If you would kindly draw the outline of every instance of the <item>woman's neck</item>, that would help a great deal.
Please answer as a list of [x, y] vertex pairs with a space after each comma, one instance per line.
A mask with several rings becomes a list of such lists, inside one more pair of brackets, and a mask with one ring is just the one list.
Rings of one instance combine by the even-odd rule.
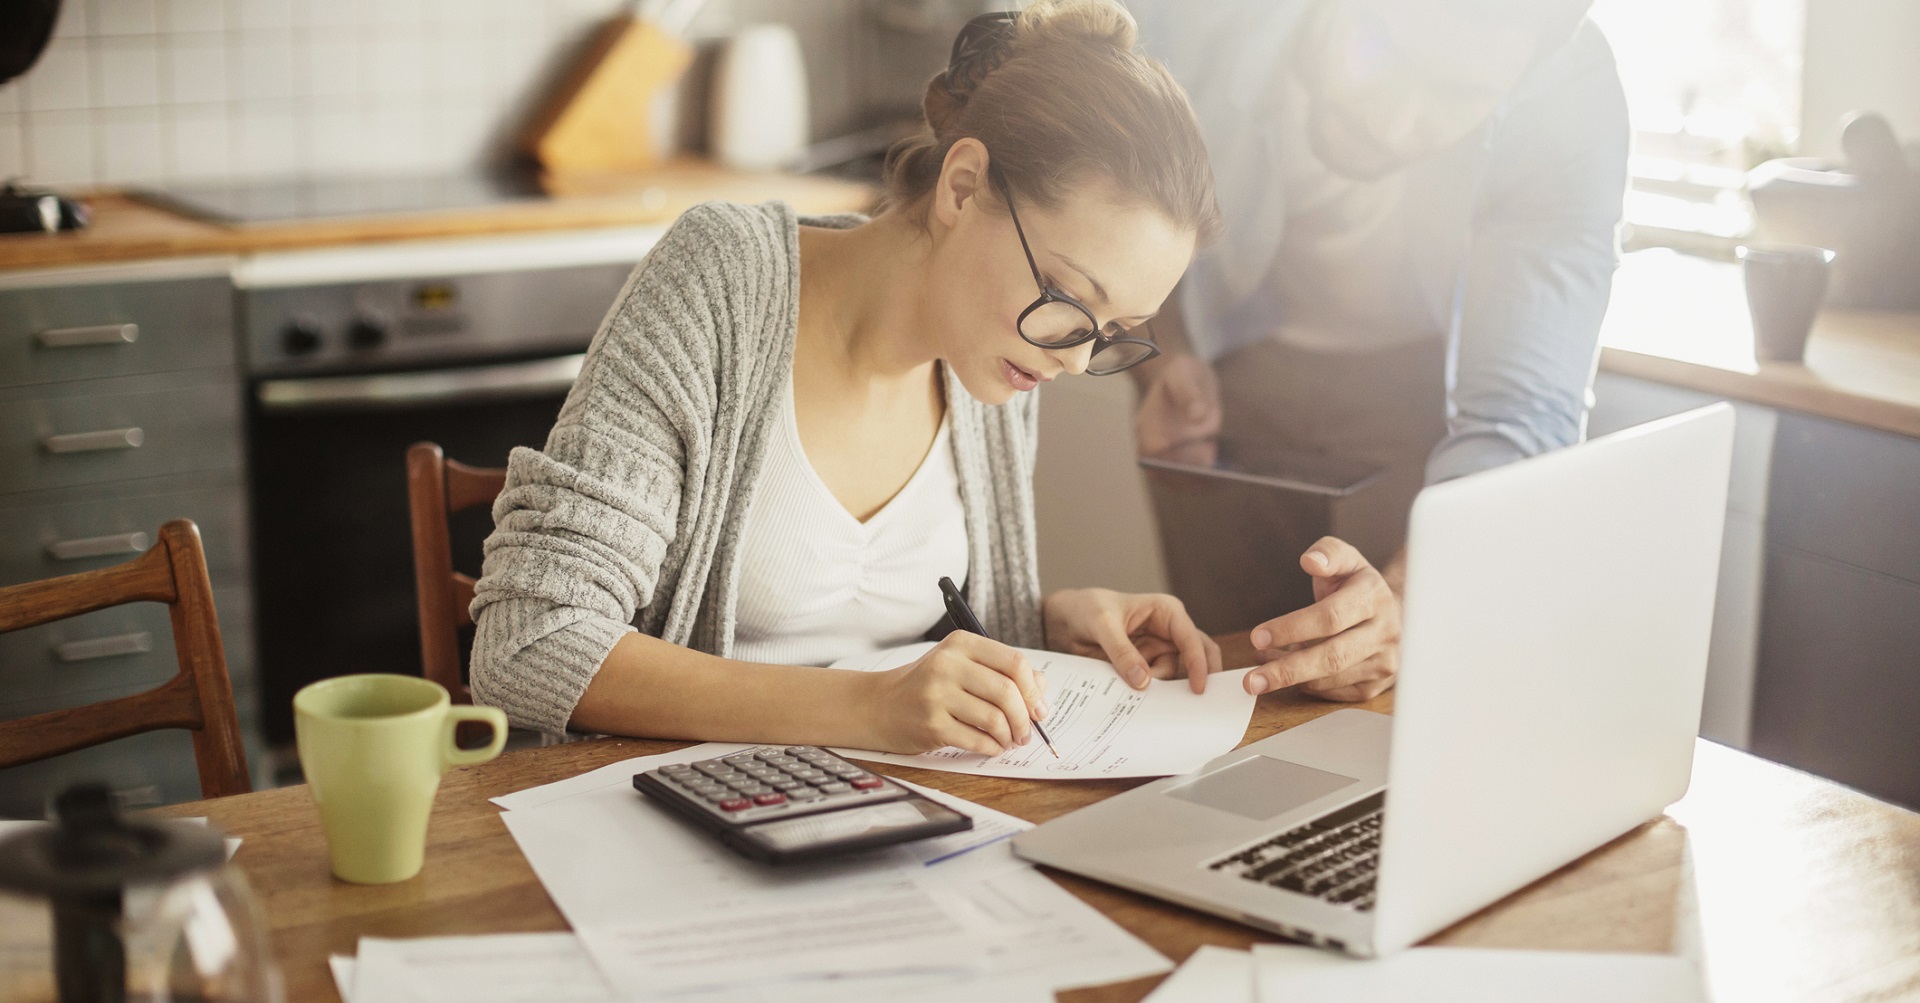
[[924, 375], [938, 358], [938, 349], [926, 332], [936, 329], [921, 317], [931, 242], [925, 232], [898, 213], [887, 213], [851, 231], [804, 227], [800, 231], [801, 258], [800, 351], [807, 364], [830, 368], [850, 383], [890, 382]]

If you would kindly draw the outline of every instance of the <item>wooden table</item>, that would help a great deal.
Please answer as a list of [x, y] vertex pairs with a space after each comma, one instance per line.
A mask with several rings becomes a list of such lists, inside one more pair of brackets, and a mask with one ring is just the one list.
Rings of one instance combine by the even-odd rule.
[[[1710, 985], [1719, 1000], [1889, 1000], [1920, 997], [1920, 817], [1846, 789], [1704, 741], [1697, 751], [1692, 791], [1665, 814], [1440, 934], [1431, 943], [1492, 947], [1703, 954]], [[670, 751], [688, 743], [608, 739], [508, 753], [488, 764], [448, 772], [436, 802], [423, 874], [391, 886], [354, 886], [332, 879], [317, 813], [304, 786], [169, 807], [166, 815], [203, 815], [245, 841], [236, 858], [263, 904], [292, 1001], [336, 999], [326, 960], [330, 953], [354, 953], [359, 938], [564, 930], [566, 926], [487, 798], [560, 779], [628, 758]], [[1177, 962], [1204, 943], [1238, 947], [1278, 939], [1225, 921], [1057, 872], [1049, 872], [1067, 888]], [[1035, 782], [890, 768], [888, 772], [1039, 822], [1138, 785], [1142, 780]], [[1304, 722], [1338, 706], [1286, 692], [1261, 697], [1245, 739], [1250, 742]], [[1070, 1001], [1138, 1001], [1160, 980], [1151, 978], [1062, 994]], [[1390, 712], [1392, 693], [1360, 706]], [[1243, 640], [1227, 664], [1249, 664]]]

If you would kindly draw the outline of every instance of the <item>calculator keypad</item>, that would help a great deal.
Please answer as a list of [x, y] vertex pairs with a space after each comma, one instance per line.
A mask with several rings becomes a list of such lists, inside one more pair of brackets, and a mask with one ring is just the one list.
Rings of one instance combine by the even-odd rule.
[[909, 794], [904, 788], [815, 746], [760, 747], [705, 761], [661, 767], [648, 772], [693, 803], [729, 821], [739, 823], [898, 799]]

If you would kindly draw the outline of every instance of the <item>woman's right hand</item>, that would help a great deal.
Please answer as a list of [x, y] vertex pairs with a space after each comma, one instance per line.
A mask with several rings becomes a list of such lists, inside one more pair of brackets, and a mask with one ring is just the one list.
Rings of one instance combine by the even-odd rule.
[[1216, 374], [1207, 362], [1189, 353], [1176, 353], [1164, 359], [1145, 391], [1136, 419], [1136, 442], [1139, 455], [1205, 466], [1213, 465], [1222, 421], [1221, 394]]
[[866, 718], [876, 737], [875, 750], [914, 754], [951, 746], [991, 757], [1030, 740], [1031, 720], [1043, 720], [1048, 709], [1044, 699], [1044, 681], [1022, 654], [1011, 646], [962, 631], [953, 631], [916, 662], [874, 675]]

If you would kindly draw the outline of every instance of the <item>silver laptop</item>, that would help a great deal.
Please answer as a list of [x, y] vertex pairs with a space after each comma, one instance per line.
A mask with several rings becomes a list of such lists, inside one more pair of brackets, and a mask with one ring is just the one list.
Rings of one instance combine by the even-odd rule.
[[1728, 482], [1735, 413], [1719, 403], [1422, 491], [1411, 512], [1401, 675], [1392, 717], [1356, 709], [1339, 710], [1216, 759], [1196, 773], [1160, 780], [1046, 823], [1015, 838], [1018, 855], [1356, 956], [1385, 955], [1414, 943], [1642, 823], [1685, 793], [1699, 721]]

